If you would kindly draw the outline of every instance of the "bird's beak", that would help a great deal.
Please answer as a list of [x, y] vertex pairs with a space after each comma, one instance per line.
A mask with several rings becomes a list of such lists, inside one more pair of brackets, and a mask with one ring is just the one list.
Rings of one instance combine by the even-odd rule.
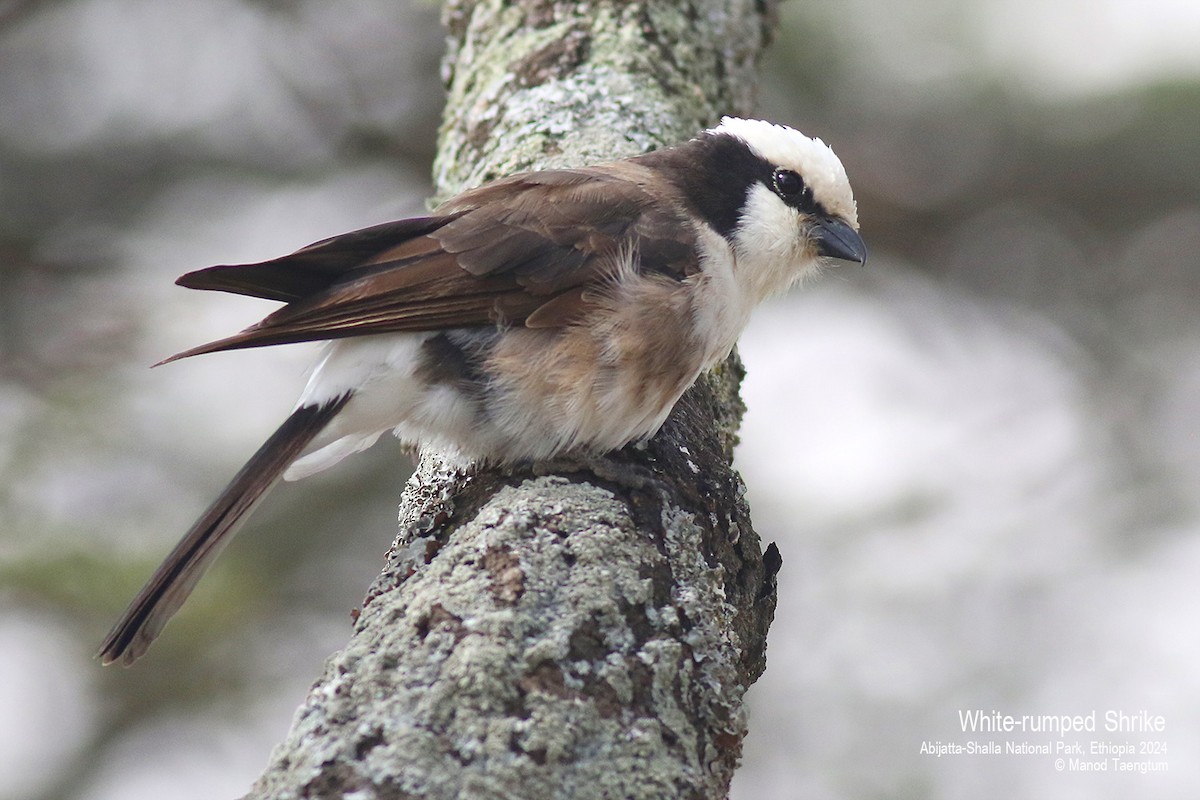
[[819, 255], [837, 259], [865, 264], [867, 259], [866, 246], [858, 232], [843, 220], [833, 217], [823, 217], [817, 221], [814, 229], [817, 251]]

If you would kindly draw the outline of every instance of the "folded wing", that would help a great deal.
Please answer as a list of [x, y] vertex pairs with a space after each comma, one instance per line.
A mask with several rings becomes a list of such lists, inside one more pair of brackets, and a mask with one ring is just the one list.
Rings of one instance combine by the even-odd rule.
[[569, 324], [585, 309], [590, 291], [611, 278], [620, 260], [632, 258], [635, 268], [681, 279], [697, 270], [693, 228], [688, 223], [681, 198], [649, 190], [645, 168], [627, 162], [606, 167], [525, 173], [462, 194], [429, 216], [388, 223], [320, 241], [284, 257], [255, 264], [213, 267], [183, 275], [177, 283], [190, 288], [226, 291], [282, 301], [287, 305], [241, 333], [174, 355], [166, 361], [207, 352], [380, 333], [508, 324], [543, 327]]

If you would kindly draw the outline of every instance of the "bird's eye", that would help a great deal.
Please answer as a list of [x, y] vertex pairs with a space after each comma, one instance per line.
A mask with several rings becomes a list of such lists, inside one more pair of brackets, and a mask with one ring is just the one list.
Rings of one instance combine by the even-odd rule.
[[803, 180], [795, 171], [783, 169], [779, 169], [774, 172], [773, 177], [774, 186], [779, 195], [785, 199], [798, 198], [806, 188]]

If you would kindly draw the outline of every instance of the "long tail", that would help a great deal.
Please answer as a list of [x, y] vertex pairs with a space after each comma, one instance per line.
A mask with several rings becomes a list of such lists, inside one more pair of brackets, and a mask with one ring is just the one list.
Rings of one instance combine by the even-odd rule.
[[143, 655], [167, 622], [183, 604], [203, 574], [238, 530], [240, 524], [317, 434], [335, 417], [349, 399], [349, 393], [320, 405], [303, 406], [294, 411], [249, 460], [176, 546], [133, 600], [106, 638], [97, 655], [105, 666], [118, 661], [127, 667]]

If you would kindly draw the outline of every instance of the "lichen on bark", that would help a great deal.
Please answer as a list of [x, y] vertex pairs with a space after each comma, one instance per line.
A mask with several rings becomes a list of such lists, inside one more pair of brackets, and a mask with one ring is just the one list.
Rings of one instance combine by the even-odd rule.
[[434, 173], [439, 198], [522, 169], [580, 165], [633, 155], [679, 141], [716, 122], [722, 114], [748, 113], [752, 105], [756, 65], [774, 20], [773, 3], [738, 0], [557, 2], [542, 0], [512, 3], [450, 0], [444, 15], [450, 35], [443, 70], [449, 96]]

